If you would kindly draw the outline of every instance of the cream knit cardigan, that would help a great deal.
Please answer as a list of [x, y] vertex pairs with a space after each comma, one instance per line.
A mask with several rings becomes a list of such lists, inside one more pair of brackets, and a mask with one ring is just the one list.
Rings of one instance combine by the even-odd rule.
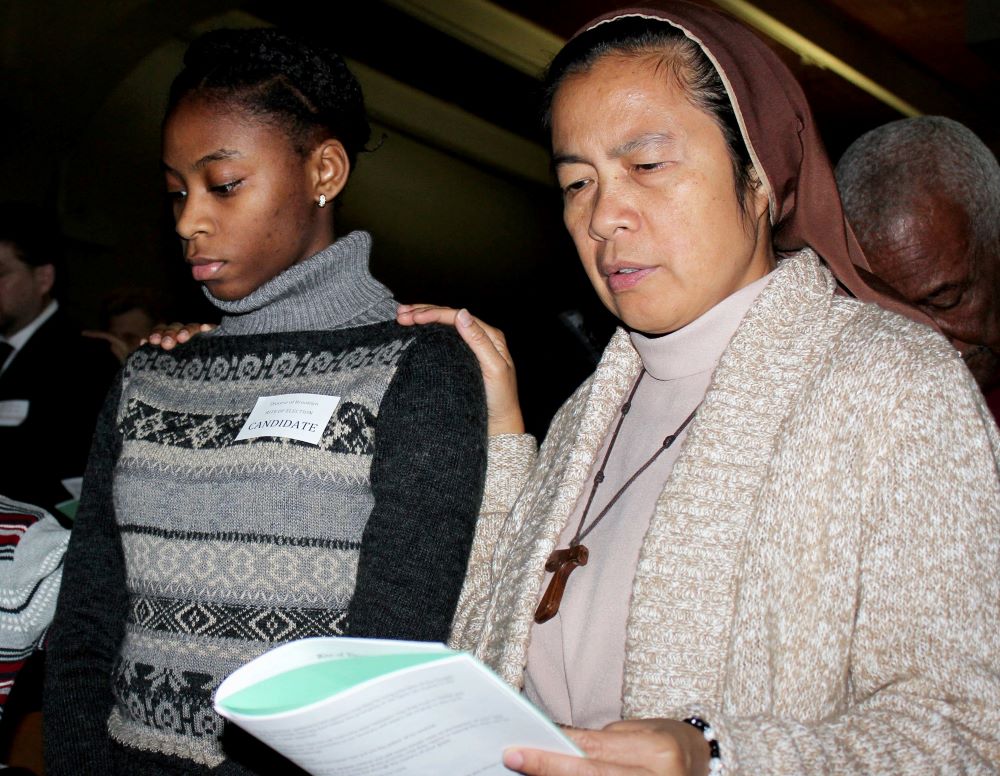
[[[874, 306], [834, 295], [835, 281], [808, 249], [783, 260], [731, 340], [659, 500], [639, 556], [627, 626], [623, 705], [625, 718], [705, 716], [718, 733], [726, 774], [996, 773], [1000, 764], [1000, 435], [959, 355], [935, 332]], [[532, 615], [539, 597], [544, 564], [586, 482], [595, 456], [641, 365], [626, 333], [616, 333], [595, 372], [556, 415], [536, 461], [532, 438], [509, 436], [491, 439], [490, 476], [467, 578], [452, 631], [452, 646], [472, 650], [513, 686], [521, 689]], [[589, 638], [602, 638], [601, 622], [593, 622]]]

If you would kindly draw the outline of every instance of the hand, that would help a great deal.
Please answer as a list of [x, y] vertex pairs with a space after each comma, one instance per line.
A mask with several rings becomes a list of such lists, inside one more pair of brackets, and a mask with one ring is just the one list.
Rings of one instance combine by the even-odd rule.
[[85, 330], [80, 333], [87, 338], [106, 340], [110, 345], [111, 351], [120, 363], [124, 364], [128, 357], [131, 351], [127, 343], [119, 337], [109, 332], [97, 330]]
[[692, 725], [674, 720], [654, 719], [615, 722], [598, 731], [567, 728], [563, 731], [587, 754], [587, 759], [537, 750], [512, 748], [505, 751], [503, 762], [506, 767], [516, 772], [533, 776], [704, 776], [708, 773], [710, 757], [709, 746], [702, 733]]
[[171, 350], [178, 344], [186, 342], [192, 337], [199, 333], [208, 332], [216, 328], [216, 325], [204, 323], [200, 324], [196, 323], [182, 324], [177, 321], [169, 324], [156, 326], [147, 339], [142, 340], [141, 344], [159, 345], [163, 350]]
[[503, 333], [474, 317], [466, 310], [422, 304], [412, 305], [400, 305], [397, 311], [397, 322], [403, 325], [438, 323], [454, 326], [477, 358], [484, 379], [488, 416], [488, 435], [509, 433], [520, 434], [525, 430], [519, 403], [515, 370]]

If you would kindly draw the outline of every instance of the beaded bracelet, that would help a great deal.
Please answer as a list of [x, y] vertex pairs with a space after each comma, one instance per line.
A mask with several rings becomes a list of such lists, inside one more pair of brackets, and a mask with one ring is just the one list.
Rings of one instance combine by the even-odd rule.
[[710, 724], [698, 717], [694, 716], [682, 720], [686, 723], [691, 725], [700, 730], [708, 743], [710, 751], [709, 772], [709, 776], [718, 776], [722, 771], [722, 764], [719, 745], [714, 732]]

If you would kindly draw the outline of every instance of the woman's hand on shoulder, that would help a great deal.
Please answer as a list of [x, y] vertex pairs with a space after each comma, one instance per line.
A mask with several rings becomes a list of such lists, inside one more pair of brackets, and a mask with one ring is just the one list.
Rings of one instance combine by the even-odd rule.
[[524, 433], [524, 425], [518, 398], [515, 369], [503, 332], [472, 316], [467, 310], [423, 304], [400, 305], [397, 311], [397, 322], [403, 325], [418, 325], [436, 323], [454, 326], [478, 360], [483, 375], [487, 402], [489, 435]]
[[709, 773], [710, 750], [702, 732], [688, 723], [664, 719], [617, 721], [599, 731], [568, 728], [564, 731], [587, 755], [587, 759], [530, 749], [508, 749], [504, 754], [504, 765], [515, 772], [533, 776], [704, 776]]
[[199, 333], [209, 332], [216, 328], [215, 324], [199, 323], [192, 323], [184, 324], [177, 322], [155, 326], [148, 337], [139, 344], [151, 344], [165, 350], [171, 350], [178, 344], [186, 342]]

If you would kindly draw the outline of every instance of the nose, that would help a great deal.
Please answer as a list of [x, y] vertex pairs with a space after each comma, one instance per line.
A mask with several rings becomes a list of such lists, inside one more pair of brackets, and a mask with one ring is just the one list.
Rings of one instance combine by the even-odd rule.
[[189, 241], [201, 234], [209, 232], [211, 224], [203, 198], [198, 197], [191, 192], [175, 205], [175, 229], [178, 235], [185, 241]]
[[592, 202], [592, 209], [589, 228], [591, 238], [600, 241], [607, 241], [619, 236], [622, 231], [630, 231], [636, 229], [639, 222], [638, 213], [626, 193], [624, 185], [615, 179], [599, 185], [597, 192]]

